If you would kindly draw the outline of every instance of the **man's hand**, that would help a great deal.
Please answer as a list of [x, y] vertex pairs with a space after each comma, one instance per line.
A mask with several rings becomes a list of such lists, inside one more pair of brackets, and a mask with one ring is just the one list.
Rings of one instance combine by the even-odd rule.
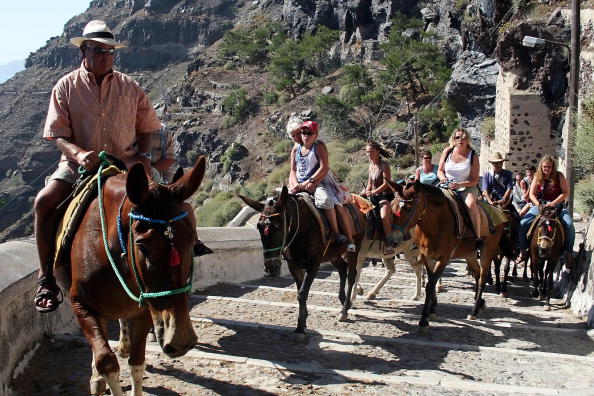
[[78, 164], [88, 171], [91, 171], [95, 169], [99, 166], [100, 160], [97, 153], [94, 151], [81, 151], [76, 154], [76, 160]]

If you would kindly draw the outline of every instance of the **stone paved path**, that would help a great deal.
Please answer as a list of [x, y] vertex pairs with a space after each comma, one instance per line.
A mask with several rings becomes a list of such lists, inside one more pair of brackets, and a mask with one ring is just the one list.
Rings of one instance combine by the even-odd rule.
[[[510, 285], [510, 297], [505, 299], [494, 293], [491, 285], [485, 295], [487, 308], [481, 312], [477, 321], [465, 320], [471, 309], [473, 296], [470, 277], [465, 275], [464, 264], [454, 262], [448, 267], [444, 276], [445, 291], [438, 295], [438, 321], [432, 322], [428, 334], [418, 335], [418, 322], [423, 302], [412, 301], [414, 280], [409, 266], [399, 260], [396, 273], [374, 301], [357, 300], [347, 322], [337, 322], [340, 307], [337, 297], [338, 275], [325, 266], [314, 283], [309, 300], [308, 336], [306, 344], [295, 343], [293, 333], [297, 317], [297, 304], [294, 284], [291, 278], [263, 279], [243, 284], [220, 284], [191, 297], [191, 314], [198, 336], [198, 346], [184, 357], [171, 360], [163, 356], [155, 342], [148, 345], [144, 390], [147, 395], [389, 395], [397, 394], [418, 395], [579, 394], [594, 394], [594, 341], [587, 336], [584, 321], [564, 309], [560, 300], [553, 300], [553, 310], [544, 312], [541, 302], [531, 298], [525, 282], [518, 280]], [[27, 368], [11, 385], [17, 395], [88, 395], [91, 353], [79, 334], [48, 339], [40, 345]], [[368, 290], [384, 274], [381, 267], [366, 267], [361, 277], [363, 287]], [[126, 364], [120, 360], [124, 389], [130, 391], [130, 377]], [[111, 338], [115, 347], [117, 335], [114, 329]]]

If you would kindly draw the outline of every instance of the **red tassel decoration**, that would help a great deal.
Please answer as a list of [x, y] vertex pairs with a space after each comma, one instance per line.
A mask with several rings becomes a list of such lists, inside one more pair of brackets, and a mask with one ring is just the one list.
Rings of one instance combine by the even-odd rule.
[[398, 217], [400, 217], [401, 213], [400, 209], [399, 208], [395, 215]]
[[552, 228], [549, 224], [548, 226], [548, 232], [551, 232], [552, 230]]
[[264, 229], [263, 234], [264, 232], [264, 236], [268, 236], [269, 234], [269, 228], [267, 225]]
[[179, 265], [181, 261], [180, 262], [180, 257], [178, 252], [174, 246], [173, 247], [173, 243], [170, 247], [169, 264], [171, 267], [175, 267]]

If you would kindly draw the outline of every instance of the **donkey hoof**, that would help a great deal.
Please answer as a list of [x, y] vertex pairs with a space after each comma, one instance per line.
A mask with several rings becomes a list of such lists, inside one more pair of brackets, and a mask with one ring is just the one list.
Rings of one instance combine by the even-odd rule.
[[423, 336], [427, 335], [429, 326], [428, 325], [426, 326], [420, 326], [418, 332], [419, 335]]
[[338, 321], [341, 322], [346, 322], [348, 319], [348, 314], [344, 313], [341, 313], [339, 316], [339, 317]]
[[478, 318], [474, 315], [468, 315], [467, 318], [467, 320], [475, 320]]
[[294, 338], [295, 342], [298, 343], [304, 343], [306, 340], [306, 334], [304, 333], [295, 333]]
[[506, 298], [508, 298], [508, 293], [506, 292], [501, 292], [501, 297]]
[[430, 321], [434, 321], [437, 320], [437, 316], [436, 313], [430, 313], [428, 317], [429, 322]]
[[363, 289], [359, 287], [358, 287], [356, 291], [356, 295], [360, 296], [364, 294]]
[[542, 295], [538, 295], [540, 296], [538, 297], [540, 301], [544, 301], [545, 297], [545, 296], [541, 294]]
[[376, 294], [371, 293], [367, 295], [366, 300], [375, 300], [376, 298]]
[[442, 286], [437, 286], [436, 288], [436, 292], [439, 293], [443, 291], [444, 291], [444, 287]]
[[550, 311], [551, 309], [550, 305], [545, 305], [543, 309], [545, 310], [543, 311]]
[[101, 379], [95, 380], [91, 380], [90, 383], [90, 394], [95, 395], [101, 395], [105, 394], [107, 389], [106, 385], [106, 381], [102, 378]]
[[416, 301], [418, 301], [420, 299], [421, 295], [416, 294], [412, 296], [411, 299], [411, 300]]

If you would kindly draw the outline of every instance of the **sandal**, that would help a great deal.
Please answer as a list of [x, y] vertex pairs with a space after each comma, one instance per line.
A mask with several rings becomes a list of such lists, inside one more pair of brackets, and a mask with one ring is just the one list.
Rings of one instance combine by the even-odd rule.
[[519, 265], [520, 263], [525, 262], [526, 262], [529, 257], [528, 256], [528, 250], [522, 250], [518, 255], [518, 256], [515, 261], [515, 264]]
[[346, 250], [349, 252], [356, 252], [356, 248], [355, 244], [351, 243], [350, 242], [347, 246]]
[[391, 246], [386, 244], [384, 248], [384, 255], [394, 255], [394, 248]]
[[335, 240], [336, 243], [339, 244], [343, 244], [347, 242], [347, 237], [345, 235], [341, 234], [337, 234]]
[[[61, 290], [56, 284], [54, 278], [43, 277], [38, 279], [37, 287], [34, 298], [34, 303], [37, 311], [41, 313], [47, 313], [55, 311], [58, 307], [63, 301], [63, 295]], [[40, 305], [44, 299], [49, 301], [50, 305], [46, 306]], [[58, 300], [58, 295], [60, 297]]]

